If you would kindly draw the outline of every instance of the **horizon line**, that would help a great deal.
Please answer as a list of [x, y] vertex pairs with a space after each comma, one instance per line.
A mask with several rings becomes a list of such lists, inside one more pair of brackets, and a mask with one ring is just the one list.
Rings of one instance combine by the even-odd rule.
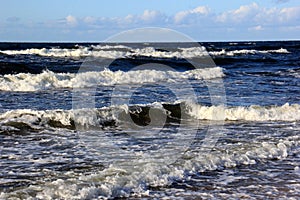
[[300, 41], [300, 39], [278, 39], [262, 40], [258, 39], [256, 40], [204, 40], [186, 41], [145, 41], [127, 42], [126, 41], [122, 42], [109, 42], [102, 40], [104, 41], [86, 41], [80, 40], [74, 41], [76, 40], [64, 41], [52, 41], [54, 40], [46, 41], [23, 41], [19, 40], [11, 41], [0, 41], [0, 43], [185, 43], [202, 42], [206, 43], [207, 42], [285, 42], [296, 41]]

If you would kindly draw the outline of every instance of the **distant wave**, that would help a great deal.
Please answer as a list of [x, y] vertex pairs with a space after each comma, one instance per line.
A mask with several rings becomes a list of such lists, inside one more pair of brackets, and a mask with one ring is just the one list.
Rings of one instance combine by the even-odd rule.
[[107, 45], [103, 46], [99, 45], [91, 45], [90, 47], [78, 46], [78, 48], [69, 49], [61, 48], [40, 48], [42, 49], [35, 48], [23, 50], [6, 50], [0, 51], [0, 53], [11, 55], [25, 54], [28, 55], [35, 55], [53, 57], [86, 57], [90, 56], [114, 59], [119, 58], [126, 58], [142, 56], [146, 57], [165, 58], [191, 58], [211, 55], [216, 56], [223, 56], [221, 55], [231, 56], [245, 54], [267, 54], [272, 53], [285, 54], [290, 53], [287, 49], [281, 48], [282, 49], [266, 50], [249, 50], [245, 49], [239, 50], [228, 51], [224, 49], [220, 51], [213, 51], [207, 52], [205, 47], [200, 47], [180, 48], [174, 51], [169, 51], [158, 49], [153, 48], [155, 47], [134, 48], [122, 45], [118, 45], [114, 46]]
[[287, 54], [291, 53], [286, 49], [282, 48], [278, 49], [272, 50], [253, 50], [255, 49], [249, 50], [245, 49], [239, 50], [227, 51], [224, 49], [221, 51], [213, 51], [209, 52], [210, 55], [219, 56], [232, 56], [246, 54], [268, 54], [272, 53], [283, 54]]
[[47, 127], [75, 129], [75, 124], [85, 127], [92, 127], [115, 126], [122, 122], [126, 113], [129, 113], [134, 121], [140, 124], [145, 124], [150, 120], [149, 109], [152, 109], [160, 115], [166, 115], [166, 117], [179, 120], [191, 117], [195, 119], [216, 121], [220, 120], [233, 121], [300, 121], [300, 104], [285, 104], [281, 106], [260, 106], [240, 107], [205, 106], [183, 102], [174, 104], [158, 103], [147, 105], [134, 105], [130, 106], [126, 105], [113, 106], [96, 109], [64, 110], [48, 110], [42, 111], [27, 109], [13, 110], [0, 114], [0, 131], [19, 131], [25, 128], [36, 129], [38, 130], [43, 127]]
[[286, 72], [281, 72], [281, 74], [288, 75], [290, 75], [296, 78], [300, 78], [300, 68], [296, 68], [298, 69], [291, 69]]
[[114, 72], [107, 69], [99, 72], [92, 71], [75, 74], [73, 73], [55, 73], [51, 71], [45, 71], [39, 74], [21, 73], [13, 75], [8, 74], [6, 75], [0, 76], [0, 90], [7, 91], [34, 91], [59, 88], [78, 88], [91, 87], [99, 85], [105, 86], [109, 86], [117, 84], [139, 84], [146, 83], [169, 82], [173, 82], [182, 79], [210, 79], [224, 77], [223, 69], [219, 67], [209, 68], [197, 69], [183, 72], [148, 70], [140, 70], [124, 72], [122, 71], [116, 71]]
[[116, 59], [114, 58], [125, 58], [141, 56], [149, 57], [164, 58], [190, 58], [200, 56], [207, 56], [208, 54], [204, 47], [188, 48], [183, 48], [178, 51], [169, 51], [157, 49], [153, 47], [137, 48], [133, 48], [121, 45], [116, 46], [112, 46], [104, 45], [106, 46], [95, 45], [97, 46], [92, 45], [91, 47], [86, 47], [80, 46], [75, 49], [53, 48], [49, 49], [45, 48], [39, 49], [35, 48], [23, 50], [8, 50], [0, 51], [0, 53], [11, 55], [16, 55], [20, 54], [33, 55], [45, 56], [54, 57], [87, 57], [89, 56]]

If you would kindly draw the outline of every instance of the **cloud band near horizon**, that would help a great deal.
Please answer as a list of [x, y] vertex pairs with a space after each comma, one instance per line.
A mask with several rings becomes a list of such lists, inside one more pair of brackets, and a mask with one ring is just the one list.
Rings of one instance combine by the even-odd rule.
[[25, 21], [13, 16], [8, 18], [5, 22], [0, 23], [0, 36], [5, 40], [44, 41], [96, 41], [103, 40], [109, 36], [125, 30], [150, 26], [169, 28], [182, 32], [198, 40], [254, 40], [299, 39], [300, 27], [300, 7], [288, 7], [280, 8], [272, 7], [268, 8], [259, 6], [256, 2], [248, 5], [243, 5], [238, 8], [220, 13], [213, 12], [213, 9], [207, 6], [199, 6], [193, 9], [180, 11], [172, 15], [168, 15], [162, 12], [154, 10], [145, 10], [139, 15], [128, 14], [127, 16], [119, 17], [97, 17], [93, 16], [77, 17], [71, 13], [62, 19], [57, 19], [39, 22]]

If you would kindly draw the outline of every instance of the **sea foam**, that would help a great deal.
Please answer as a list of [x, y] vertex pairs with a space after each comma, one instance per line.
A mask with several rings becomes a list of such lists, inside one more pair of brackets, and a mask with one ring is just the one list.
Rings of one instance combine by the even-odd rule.
[[12, 129], [24, 125], [36, 129], [51, 127], [59, 127], [75, 129], [75, 124], [85, 127], [102, 127], [108, 125], [119, 125], [123, 119], [122, 114], [127, 113], [132, 113], [141, 120], [145, 120], [148, 118], [143, 114], [138, 116], [138, 113], [147, 108], [151, 107], [162, 111], [159, 113], [165, 113], [169, 116], [178, 111], [178, 108], [187, 115], [197, 120], [205, 120], [218, 121], [223, 120], [227, 121], [256, 122], [258, 121], [263, 122], [282, 121], [291, 122], [300, 121], [300, 104], [294, 104], [291, 105], [287, 103], [281, 106], [255, 106], [245, 107], [239, 106], [235, 107], [209, 106], [205, 106], [183, 102], [180, 109], [180, 104], [173, 104], [175, 107], [165, 107], [169, 110], [165, 110], [164, 104], [163, 104], [156, 102], [155, 104], [145, 105], [135, 105], [135, 108], [140, 106], [140, 109], [131, 110], [129, 105], [121, 105], [99, 108], [90, 109], [86, 108], [73, 110], [47, 110], [43, 111], [27, 109], [13, 110], [0, 114], [0, 123], [2, 131]]
[[216, 120], [239, 121], [300, 121], [300, 104], [293, 104], [291, 105], [287, 103], [281, 106], [264, 106], [252, 105], [248, 107], [239, 106], [235, 107], [213, 106], [203, 106], [198, 104], [194, 104], [190, 105], [190, 109], [189, 114], [194, 117], [201, 120]]
[[111, 86], [117, 84], [140, 84], [147, 83], [168, 82], [172, 83], [182, 79], [210, 79], [219, 78], [224, 76], [223, 69], [219, 67], [209, 68], [197, 69], [183, 72], [150, 70], [140, 70], [124, 72], [122, 71], [116, 71], [114, 72], [107, 69], [99, 72], [91, 71], [74, 74], [70, 73], [55, 73], [51, 71], [45, 71], [40, 74], [21, 73], [14, 75], [8, 75], [0, 76], [0, 90], [7, 91], [34, 91], [51, 89], [62, 88], [81, 88], [97, 86]]
[[175, 50], [170, 51], [157, 49], [153, 47], [135, 48], [130, 47], [122, 45], [118, 45], [114, 46], [106, 45], [103, 46], [99, 45], [93, 45], [89, 47], [79, 46], [75, 49], [53, 48], [42, 48], [40, 49], [34, 48], [22, 50], [6, 50], [0, 51], [0, 53], [11, 55], [25, 54], [28, 55], [35, 55], [53, 57], [90, 57], [88, 56], [97, 57], [108, 58], [112, 59], [121, 58], [126, 58], [142, 56], [146, 57], [163, 58], [192, 58], [212, 55], [213, 56], [232, 56], [244, 54], [268, 54], [273, 53], [282, 54], [286, 54], [290, 53], [288, 50], [283, 48], [270, 50], [264, 50], [244, 49], [238, 50], [228, 51], [224, 49], [220, 51], [212, 51], [208, 52], [205, 47], [198, 47], [180, 48], [174, 51]]

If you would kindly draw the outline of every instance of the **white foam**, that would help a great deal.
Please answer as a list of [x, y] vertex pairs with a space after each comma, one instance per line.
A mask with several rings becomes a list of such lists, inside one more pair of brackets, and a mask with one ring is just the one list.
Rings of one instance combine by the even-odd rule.
[[40, 49], [35, 48], [23, 50], [6, 50], [0, 51], [0, 53], [11, 55], [25, 54], [34, 55], [54, 57], [86, 57], [91, 56], [95, 57], [112, 58], [110, 59], [138, 56], [154, 57], [165, 58], [188, 58], [200, 56], [208, 55], [204, 47], [184, 48], [180, 49], [180, 51], [161, 51], [157, 50], [153, 47], [137, 48], [131, 48], [123, 45], [111, 46], [107, 45], [103, 46], [98, 45], [96, 46], [92, 45], [91, 47], [84, 47], [78, 46], [80, 47], [76, 49], [72, 49], [54, 48], [48, 49], [44, 48]]
[[48, 49], [44, 48], [40, 49], [35, 48], [23, 50], [10, 50], [0, 51], [0, 53], [4, 53], [10, 55], [35, 55], [51, 57], [86, 57], [91, 56], [109, 58], [119, 58], [126, 57], [131, 55], [132, 54], [128, 51], [110, 50], [111, 51], [104, 50], [110, 48], [105, 46], [102, 48], [98, 47], [94, 50], [88, 47], [83, 47], [75, 49], [68, 49], [54, 48]]
[[46, 121], [53, 120], [58, 121], [62, 123], [64, 125], [71, 125], [70, 120], [72, 116], [71, 112], [67, 111], [60, 110], [52, 111], [40, 111], [28, 109], [22, 109], [20, 110], [14, 110], [8, 111], [0, 115], [0, 117], [1, 125], [5, 124], [9, 124], [12, 122], [21, 122], [27, 124], [32, 127], [36, 124], [44, 124], [48, 122]]
[[123, 45], [91, 45], [91, 48], [101, 50], [117, 49], [123, 49], [130, 50], [133, 48]]
[[224, 120], [241, 121], [239, 120], [248, 121], [300, 121], [300, 104], [293, 104], [291, 105], [287, 103], [281, 106], [258, 106], [254, 105], [247, 107], [240, 107], [242, 106], [234, 107], [212, 106], [203, 106], [195, 104], [190, 105], [190, 109], [189, 114], [194, 117], [198, 119], [205, 120], [221, 120], [226, 119]]
[[[286, 158], [293, 147], [298, 147], [300, 143], [300, 136], [294, 135], [280, 139], [266, 140], [262, 141], [258, 138], [237, 144], [231, 145], [220, 143], [214, 151], [207, 151], [203, 152], [197, 148], [186, 151], [183, 158], [178, 160], [174, 165], [167, 165], [169, 157], [162, 155], [161, 159], [150, 157], [147, 151], [133, 151], [120, 149], [119, 153], [108, 151], [101, 152], [101, 156], [106, 153], [112, 164], [105, 166], [104, 170], [95, 171], [85, 174], [83, 173], [75, 174], [71, 171], [65, 174], [63, 178], [58, 178], [54, 180], [47, 180], [42, 184], [34, 185], [18, 190], [18, 194], [22, 194], [24, 199], [26, 198], [30, 199], [30, 195], [34, 195], [34, 198], [47, 199], [72, 199], [76, 198], [83, 199], [123, 197], [131, 197], [132, 194], [136, 197], [147, 197], [152, 195], [149, 192], [149, 186], [156, 187], [166, 187], [172, 183], [172, 180], [185, 180], [187, 175], [186, 173], [191, 174], [219, 169], [230, 168], [243, 165], [252, 165], [260, 161]], [[74, 118], [74, 111], [54, 110], [42, 111], [28, 110], [15, 110], [4, 113], [0, 115], [1, 128], [3, 122], [14, 121], [21, 121], [30, 124], [45, 124], [50, 119], [57, 120], [66, 125], [70, 125], [70, 119]], [[123, 106], [119, 107], [104, 108], [101, 112], [102, 116], [109, 117], [112, 110], [125, 110], [129, 107]], [[13, 193], [1, 192], [0, 197], [7, 200]], [[113, 138], [107, 136], [107, 140], [102, 141], [104, 145], [110, 145], [109, 142], [113, 144]], [[92, 118], [77, 120], [81, 123], [94, 123]], [[290, 105], [286, 104], [282, 108], [289, 109]], [[177, 145], [168, 152], [176, 151]], [[95, 110], [86, 110], [86, 112], [98, 112]], [[80, 132], [84, 137], [87, 132]], [[264, 106], [259, 108], [269, 109]], [[99, 138], [101, 132], [97, 132]], [[296, 106], [299, 112], [299, 105]], [[271, 107], [276, 109], [279, 107]], [[106, 137], [104, 133], [102, 137]], [[60, 173], [58, 176], [62, 177]]]
[[15, 127], [14, 122], [26, 124], [30, 127], [35, 129], [39, 129], [43, 127], [49, 127], [52, 121], [59, 125], [60, 123], [64, 127], [73, 126], [74, 124], [79, 125], [85, 127], [96, 126], [101, 127], [101, 124], [104, 122], [115, 120], [119, 113], [126, 110], [129, 107], [123, 106], [118, 107], [114, 107], [98, 109], [91, 109], [69, 110], [47, 110], [43, 111], [39, 110], [23, 109], [13, 110], [0, 114], [0, 120], [1, 130], [16, 130], [19, 126]]
[[266, 54], [275, 53], [282, 54], [286, 54], [290, 53], [287, 49], [281, 48], [280, 49], [270, 50], [256, 50], [252, 49], [248, 50], [248, 49], [235, 50], [231, 51], [227, 51], [224, 49], [220, 51], [213, 51], [209, 52], [210, 55], [219, 56], [232, 56], [246, 54]]
[[162, 51], [158, 50], [153, 47], [136, 48], [132, 48], [127, 46], [121, 45], [114, 45], [116, 46], [106, 45], [103, 46], [99, 45], [92, 45], [88, 47], [79, 46], [75, 49], [54, 48], [48, 49], [44, 48], [40, 49], [35, 48], [23, 50], [6, 50], [0, 51], [0, 53], [11, 55], [25, 54], [54, 57], [86, 57], [91, 56], [95, 57], [112, 58], [110, 59], [122, 58], [138, 56], [142, 56], [160, 58], [191, 58], [212, 55], [219, 56], [224, 55], [231, 56], [243, 54], [259, 54], [280, 53], [285, 53], [283, 54], [291, 53], [286, 49], [282, 48], [273, 50], [261, 50], [247, 49], [228, 51], [224, 49], [220, 51], [215, 51], [207, 52], [205, 47], [200, 47], [180, 48], [176, 51]]
[[287, 75], [288, 75], [292, 76], [296, 78], [300, 78], [300, 69], [291, 69], [286, 72], [282, 72], [279, 74], [282, 74], [286, 76]]
[[210, 79], [222, 77], [224, 76], [223, 69], [219, 67], [209, 68], [197, 69], [184, 72], [148, 70], [140, 70], [124, 72], [122, 71], [118, 71], [114, 72], [107, 69], [99, 72], [94, 72], [94, 71], [75, 74], [67, 73], [56, 73], [49, 71], [45, 71], [40, 74], [21, 73], [14, 75], [8, 75], [0, 76], [0, 90], [7, 91], [34, 91], [61, 88], [78, 88], [91, 87], [99, 85], [105, 86], [109, 86], [117, 84], [141, 84], [146, 83], [169, 82], [176, 82], [181, 80], [190, 78], [195, 79]]
[[[94, 197], [99, 198], [130, 197], [132, 194], [135, 197], [151, 197], [147, 186], [156, 187], [165, 187], [171, 184], [173, 180], [181, 180], [186, 178], [185, 172], [194, 173], [215, 170], [221, 168], [230, 168], [243, 165], [253, 165], [259, 160], [278, 159], [282, 159], [286, 158], [288, 152], [293, 145], [298, 145], [300, 141], [300, 137], [288, 137], [284, 141], [274, 142], [265, 142], [258, 144], [252, 143], [248, 146], [242, 146], [245, 148], [234, 148], [226, 147], [227, 152], [214, 151], [202, 153], [186, 152], [189, 159], [180, 160], [174, 165], [165, 165], [165, 163], [161, 163], [157, 160], [147, 160], [139, 156], [133, 157], [126, 159], [121, 163], [115, 162], [102, 171], [97, 172], [86, 175], [81, 175], [75, 179], [74, 177], [46, 182], [45, 185], [38, 186], [30, 189], [37, 192], [37, 197], [43, 199], [56, 199], [65, 198], [69, 199], [74, 197], [83, 198], [90, 198]], [[147, 154], [147, 152], [140, 152], [143, 154]], [[167, 160], [166, 156], [164, 159]]]
[[[120, 113], [128, 113], [129, 109], [127, 105], [119, 105], [117, 106], [105, 107], [98, 109], [61, 110], [47, 110], [43, 111], [27, 109], [13, 110], [0, 114], [0, 123], [2, 131], [8, 130], [15, 130], [18, 126], [14, 127], [14, 122], [26, 124], [30, 127], [38, 129], [51, 126], [51, 121], [62, 125], [62, 127], [67, 127], [75, 124], [85, 127], [101, 127], [104, 122], [109, 122], [114, 121], [118, 123], [120, 119]], [[291, 121], [289, 122], [300, 121], [300, 104], [295, 104], [291, 105], [285, 104], [282, 106], [273, 106], [269, 107], [257, 106], [228, 108], [213, 106], [210, 107], [193, 104], [188, 106], [191, 107], [185, 111], [189, 113], [188, 114], [197, 119], [204, 120], [222, 120], [222, 114], [225, 113], [225, 120], [240, 121]], [[153, 106], [159, 109], [163, 109], [163, 107], [156, 104], [146, 106]]]
[[53, 48], [49, 49], [43, 48], [42, 49], [32, 48], [33, 49], [19, 50], [10, 50], [0, 51], [2, 53], [4, 53], [10, 55], [26, 54], [31, 55], [31, 54], [35, 55], [55, 57], [74, 57], [87, 56], [91, 55], [89, 48], [73, 49], [65, 49]]

